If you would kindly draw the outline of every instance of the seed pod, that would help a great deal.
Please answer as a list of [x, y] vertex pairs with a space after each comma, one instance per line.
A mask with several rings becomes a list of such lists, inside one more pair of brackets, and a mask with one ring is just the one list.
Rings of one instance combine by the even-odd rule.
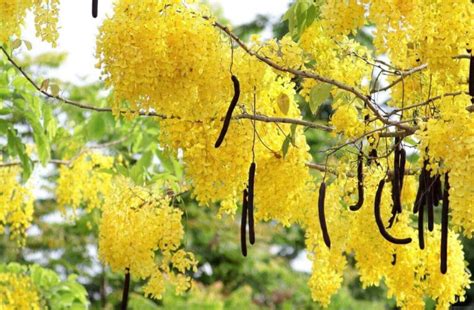
[[233, 83], [234, 89], [234, 95], [228, 108], [226, 115], [224, 119], [223, 126], [217, 140], [216, 140], [215, 144], [215, 148], [219, 148], [222, 143], [223, 142], [229, 127], [232, 116], [232, 114], [238, 102], [240, 95], [240, 84], [238, 78], [234, 75], [233, 74], [231, 78]]
[[357, 171], [358, 185], [358, 201], [356, 205], [350, 206], [350, 210], [352, 211], [356, 211], [360, 209], [363, 205], [364, 201], [364, 186], [363, 181], [364, 183], [363, 168], [363, 154], [361, 151], [358, 156], [358, 167]]
[[248, 212], [249, 234], [249, 241], [252, 246], [255, 242], [254, 218], [254, 185], [255, 175], [256, 165], [253, 161], [249, 168], [248, 189]]
[[97, 18], [98, 14], [98, 0], [92, 0], [92, 14], [93, 18]]
[[121, 309], [124, 310], [128, 309], [127, 308], [129, 296], [130, 278], [131, 280], [130, 272], [129, 268], [126, 268], [125, 273], [125, 277], [123, 290], [122, 297]]
[[395, 217], [396, 213], [401, 213], [402, 209], [401, 210], [400, 191], [400, 150], [399, 146], [400, 144], [400, 140], [399, 138], [395, 138], [395, 142], [394, 163], [394, 173], [392, 179], [392, 194], [393, 208], [392, 212], [393, 216], [391, 217]]
[[400, 165], [399, 163], [400, 171], [399, 176], [400, 192], [402, 192], [404, 179], [406, 162], [406, 153], [405, 149], [402, 148], [400, 151]]
[[429, 231], [433, 231], [434, 227], [434, 216], [433, 197], [433, 190], [432, 192], [433, 187], [432, 185], [434, 182], [433, 178], [429, 175], [429, 171], [425, 176], [427, 191], [426, 194], [426, 210], [428, 214], [428, 227]]
[[413, 212], [415, 214], [417, 213], [420, 207], [420, 206], [425, 204], [425, 175], [426, 173], [425, 166], [423, 166], [419, 178], [419, 185], [415, 201]]
[[424, 205], [423, 203], [419, 205], [418, 224], [418, 236], [420, 250], [425, 248], [424, 235], [424, 213], [425, 203]]
[[326, 187], [326, 183], [322, 181], [319, 191], [318, 204], [318, 208], [319, 220], [322, 233], [324, 241], [327, 247], [330, 248], [331, 244], [326, 222], [324, 208], [325, 210], [325, 201]]
[[474, 105], [474, 56], [471, 55], [470, 60], [469, 79], [469, 94], [471, 97], [471, 101]]
[[381, 217], [380, 208], [381, 201], [383, 190], [385, 184], [385, 180], [383, 178], [379, 183], [376, 193], [374, 204], [374, 212], [376, 223], [381, 234], [386, 240], [392, 243], [397, 244], [407, 244], [411, 242], [413, 240], [410, 238], [406, 238], [402, 239], [396, 238], [390, 235], [386, 230], [384, 226], [383, 221]]
[[247, 199], [248, 195], [247, 189], [246, 188], [243, 192], [242, 214], [241, 217], [240, 235], [241, 243], [241, 251], [243, 256], [246, 257], [247, 255], [246, 231], [247, 221], [248, 203]]
[[441, 224], [441, 244], [440, 255], [441, 259], [440, 266], [441, 273], [445, 274], [447, 271], [447, 264], [448, 232], [448, 227], [449, 205], [449, 187], [450, 189], [449, 180], [449, 176], [447, 173], [445, 176], [445, 181], [443, 195], [442, 213]]

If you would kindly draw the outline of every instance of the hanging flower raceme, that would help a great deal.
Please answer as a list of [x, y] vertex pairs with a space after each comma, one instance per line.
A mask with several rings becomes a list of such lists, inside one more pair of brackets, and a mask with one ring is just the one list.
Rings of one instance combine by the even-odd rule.
[[0, 233], [9, 232], [11, 238], [16, 239], [20, 244], [24, 244], [26, 229], [30, 226], [33, 219], [33, 213], [34, 209], [33, 204], [33, 197], [27, 186], [21, 184], [19, 180], [20, 174], [20, 169], [17, 167], [0, 167]]
[[103, 171], [112, 168], [114, 161], [113, 157], [102, 155], [98, 153], [85, 152], [73, 160], [70, 165], [64, 165], [59, 168], [59, 173], [58, 184], [56, 190], [57, 200], [63, 211], [67, 207], [71, 207], [75, 210], [82, 206], [89, 211], [103, 206], [104, 198], [110, 196], [113, 189], [112, 180], [112, 174]]
[[100, 259], [116, 272], [128, 272], [134, 277], [149, 280], [144, 288], [145, 294], [160, 300], [165, 288], [165, 281], [175, 285], [177, 293], [182, 293], [191, 287], [191, 278], [185, 274], [188, 270], [196, 270], [196, 261], [192, 253], [184, 251], [181, 247], [184, 231], [181, 223], [182, 211], [170, 205], [170, 199], [149, 189], [133, 185], [126, 178], [120, 177], [114, 181], [114, 192], [106, 200], [102, 208], [103, 212], [100, 223], [99, 250]]
[[0, 4], [0, 27], [2, 30], [0, 34], [0, 42], [7, 43], [12, 36], [19, 38], [21, 33], [21, 28], [24, 22], [28, 10], [31, 10], [34, 14], [35, 20], [36, 36], [40, 38], [42, 41], [50, 43], [54, 47], [56, 47], [58, 38], [58, 30], [59, 0], [18, 0], [14, 1], [2, 1]]

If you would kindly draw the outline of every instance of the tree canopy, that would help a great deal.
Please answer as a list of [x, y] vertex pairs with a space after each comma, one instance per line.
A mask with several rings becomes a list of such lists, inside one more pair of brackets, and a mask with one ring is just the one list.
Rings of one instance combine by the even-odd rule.
[[[0, 154], [0, 232], [6, 236], [2, 243], [4, 265], [0, 265], [0, 304], [10, 310], [24, 307], [75, 308], [120, 306], [141, 309], [162, 307], [197, 307], [234, 308], [285, 305], [305, 307], [330, 307], [341, 302], [349, 269], [354, 271], [362, 288], [379, 287], [396, 306], [406, 309], [422, 309], [434, 303], [440, 310], [465, 299], [471, 280], [462, 240], [474, 235], [474, 119], [471, 114], [474, 110], [474, 4], [468, 0], [425, 1], [417, 0], [295, 0], [269, 40], [253, 32], [262, 28], [258, 22], [234, 29], [204, 2], [189, 0], [115, 0], [113, 12], [99, 28], [95, 53], [103, 81], [80, 87], [48, 77], [48, 69], [59, 66], [64, 55], [51, 53], [31, 60], [27, 55], [34, 46], [22, 38], [22, 24], [27, 14], [33, 13], [37, 37], [55, 47], [60, 34], [60, 0], [0, 1]], [[298, 275], [289, 265], [299, 253], [306, 253], [312, 264], [311, 276]], [[47, 254], [47, 269], [30, 263], [36, 254]], [[92, 18], [102, 13], [97, 0], [92, 1]]]

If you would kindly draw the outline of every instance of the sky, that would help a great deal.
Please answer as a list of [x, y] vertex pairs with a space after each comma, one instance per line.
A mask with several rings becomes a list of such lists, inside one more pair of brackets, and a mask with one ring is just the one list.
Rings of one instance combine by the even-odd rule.
[[[68, 57], [62, 67], [57, 70], [50, 72], [48, 78], [54, 77], [62, 80], [79, 84], [86, 82], [91, 82], [99, 78], [99, 72], [95, 67], [95, 38], [98, 32], [98, 28], [106, 16], [112, 15], [112, 0], [100, 0], [99, 5], [99, 15], [97, 19], [93, 19], [91, 15], [91, 1], [61, 1], [59, 24], [60, 37], [58, 42], [58, 46], [55, 50], [48, 44], [42, 42], [35, 38], [33, 16], [29, 15], [21, 38], [30, 41], [33, 45], [33, 49], [27, 53], [35, 55], [45, 52], [53, 51], [68, 52]], [[209, 0], [211, 4], [221, 6], [224, 16], [235, 26], [250, 22], [258, 15], [261, 14], [269, 16], [272, 22], [276, 22], [288, 10], [289, 0]], [[309, 272], [311, 268], [311, 262], [306, 258], [306, 254], [304, 250], [291, 264], [295, 270]], [[34, 173], [38, 175], [44, 172], [42, 168]], [[21, 53], [28, 52], [21, 49]], [[56, 219], [61, 217], [56, 214]]]
[[[52, 77], [58, 78], [65, 81], [80, 83], [84, 81], [93, 81], [99, 79], [99, 72], [95, 67], [95, 38], [98, 32], [98, 28], [106, 16], [112, 15], [112, 0], [103, 0], [99, 1], [99, 15], [97, 19], [92, 18], [91, 13], [91, 1], [69, 1], [61, 1], [59, 25], [60, 29], [60, 37], [58, 43], [57, 51], [64, 51], [68, 52], [68, 57], [63, 67], [52, 73]], [[261, 14], [268, 15], [275, 21], [284, 14], [288, 7], [290, 1], [284, 0], [209, 0], [210, 3], [221, 6], [225, 17], [235, 26], [252, 21], [256, 15]], [[53, 50], [50, 45], [39, 41], [35, 37], [34, 23], [31, 14], [27, 19], [26, 28], [21, 37], [33, 43], [33, 49], [30, 53], [34, 55]]]

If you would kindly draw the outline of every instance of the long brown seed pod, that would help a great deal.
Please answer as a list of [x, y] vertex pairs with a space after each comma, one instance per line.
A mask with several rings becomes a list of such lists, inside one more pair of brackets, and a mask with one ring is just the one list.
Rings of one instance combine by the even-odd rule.
[[425, 248], [424, 235], [424, 212], [425, 204], [421, 203], [419, 206], [418, 213], [418, 236], [420, 250]]
[[400, 170], [399, 176], [400, 192], [402, 192], [404, 180], [405, 173], [406, 159], [406, 153], [405, 149], [402, 148], [400, 151], [400, 162], [399, 166]]
[[440, 259], [441, 257], [440, 267], [441, 273], [445, 274], [447, 271], [447, 259], [448, 237], [448, 227], [449, 205], [449, 187], [450, 189], [449, 180], [449, 176], [447, 173], [445, 176], [445, 181], [443, 195], [442, 213], [441, 224], [441, 240]]
[[123, 289], [122, 298], [121, 308], [122, 310], [126, 310], [127, 308], [129, 296], [129, 292], [130, 282], [131, 278], [129, 268], [126, 268], [125, 275], [124, 285]]
[[400, 188], [400, 139], [396, 137], [395, 141], [394, 164], [394, 174], [392, 180], [392, 192], [393, 210], [392, 209], [393, 218], [396, 214], [397, 213], [401, 213]]
[[216, 140], [215, 144], [215, 148], [219, 148], [222, 143], [223, 142], [229, 127], [232, 116], [232, 114], [238, 102], [240, 95], [240, 84], [238, 78], [234, 75], [233, 74], [231, 78], [233, 83], [234, 89], [234, 95], [228, 108], [226, 115], [224, 119], [223, 126], [217, 140]]
[[246, 257], [247, 255], [246, 231], [247, 222], [248, 204], [248, 193], [246, 188], [243, 192], [242, 214], [241, 217], [240, 235], [241, 243], [241, 251], [243, 256]]
[[331, 247], [331, 243], [327, 227], [325, 216], [325, 201], [326, 187], [326, 183], [322, 182], [319, 190], [318, 205], [318, 212], [320, 225], [324, 241], [327, 247], [329, 248]]
[[429, 172], [425, 175], [425, 179], [426, 181], [425, 186], [427, 187], [426, 194], [426, 210], [428, 214], [428, 227], [429, 231], [433, 231], [434, 227], [434, 216], [433, 195], [433, 189], [434, 179], [430, 176]]
[[249, 234], [249, 241], [252, 246], [255, 242], [254, 216], [254, 186], [255, 176], [256, 166], [255, 162], [252, 162], [249, 169], [248, 188], [248, 212]]
[[397, 244], [407, 244], [411, 242], [413, 240], [410, 238], [404, 238], [402, 239], [396, 238], [390, 235], [386, 230], [384, 226], [383, 221], [381, 217], [380, 208], [381, 201], [383, 190], [385, 184], [385, 180], [383, 178], [379, 183], [376, 193], [374, 204], [374, 212], [376, 223], [381, 234], [386, 240], [392, 243]]
[[92, 0], [92, 14], [93, 18], [97, 18], [98, 14], [98, 0]]
[[415, 201], [413, 212], [415, 214], [417, 213], [420, 207], [420, 206], [425, 204], [425, 189], [426, 191], [425, 184], [425, 178], [426, 170], [424, 165], [419, 176], [419, 185]]
[[474, 105], [474, 56], [472, 55], [471, 54], [470, 60], [469, 79], [469, 94], [471, 97], [471, 101]]
[[358, 186], [358, 202], [354, 205], [350, 206], [350, 210], [352, 211], [356, 211], [360, 209], [363, 205], [364, 201], [364, 186], [363, 181], [364, 183], [363, 166], [363, 154], [361, 151], [358, 156], [358, 166], [357, 170]]

